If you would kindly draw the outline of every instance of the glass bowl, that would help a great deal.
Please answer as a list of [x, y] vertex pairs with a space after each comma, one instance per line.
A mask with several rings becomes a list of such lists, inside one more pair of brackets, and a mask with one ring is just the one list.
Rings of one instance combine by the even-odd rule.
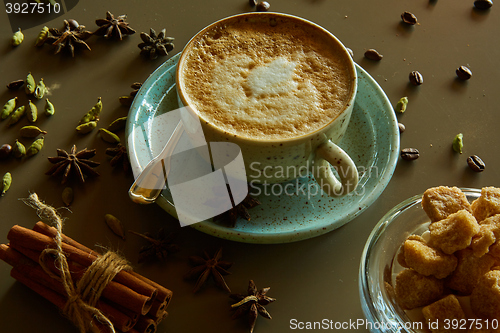
[[[395, 206], [378, 222], [369, 236], [362, 255], [359, 273], [359, 288], [362, 308], [366, 318], [365, 327], [372, 333], [385, 332], [423, 332], [427, 329], [422, 329], [423, 323], [418, 321], [418, 314], [405, 312], [395, 301], [393, 290], [396, 275], [403, 269], [398, 263], [396, 258], [400, 248], [406, 238], [412, 234], [420, 235], [427, 230], [430, 222], [421, 205], [422, 194], [411, 197]], [[481, 195], [481, 189], [460, 188], [470, 203]]]

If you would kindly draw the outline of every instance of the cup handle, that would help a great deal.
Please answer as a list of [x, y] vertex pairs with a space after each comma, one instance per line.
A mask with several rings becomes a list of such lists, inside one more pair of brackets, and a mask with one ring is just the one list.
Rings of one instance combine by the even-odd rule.
[[[331, 196], [339, 196], [347, 194], [353, 191], [357, 186], [359, 178], [357, 168], [350, 156], [342, 149], [329, 140], [317, 147], [315, 153], [313, 170], [313, 174], [316, 180], [325, 193]], [[333, 173], [331, 166], [332, 166], [337, 170], [340, 181], [337, 178]]]

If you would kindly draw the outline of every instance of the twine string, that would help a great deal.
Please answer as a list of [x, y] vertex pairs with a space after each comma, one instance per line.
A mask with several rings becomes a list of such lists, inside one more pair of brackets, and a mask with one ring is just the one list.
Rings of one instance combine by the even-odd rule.
[[[115, 276], [119, 272], [124, 269], [129, 270], [130, 268], [127, 261], [116, 253], [109, 251], [103, 255], [98, 257], [88, 268], [80, 280], [75, 285], [72, 279], [68, 263], [65, 255], [62, 249], [62, 238], [63, 220], [56, 209], [40, 201], [36, 193], [32, 193], [28, 198], [23, 200], [27, 205], [37, 210], [39, 218], [49, 220], [53, 224], [57, 231], [56, 235], [54, 239], [56, 247], [44, 249], [40, 255], [39, 262], [44, 271], [53, 278], [61, 282], [67, 295], [67, 301], [63, 309], [63, 313], [78, 327], [81, 333], [90, 332], [100, 332], [100, 328], [92, 324], [94, 318], [98, 320], [110, 333], [115, 333], [113, 325], [109, 319], [96, 307], [97, 302], [106, 286]], [[54, 260], [54, 264], [60, 273], [60, 275], [54, 274], [49, 267], [49, 260]]]

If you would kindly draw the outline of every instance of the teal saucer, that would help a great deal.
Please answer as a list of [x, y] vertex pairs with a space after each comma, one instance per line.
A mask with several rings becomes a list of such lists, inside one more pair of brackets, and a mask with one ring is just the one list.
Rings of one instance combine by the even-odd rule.
[[[190, 226], [210, 235], [239, 242], [254, 243], [286, 243], [310, 238], [323, 234], [340, 227], [352, 220], [366, 209], [380, 196], [392, 177], [399, 156], [399, 131], [396, 117], [391, 104], [383, 91], [373, 78], [363, 69], [356, 64], [358, 76], [358, 89], [354, 108], [347, 132], [339, 145], [350, 155], [357, 166], [360, 174], [360, 181], [354, 193], [340, 197], [330, 197], [320, 191], [314, 191], [315, 182], [310, 175], [291, 182], [286, 186], [251, 189], [250, 194], [256, 194], [261, 204], [249, 210], [251, 220], [238, 219], [236, 226], [232, 228], [211, 220], [203, 221]], [[175, 69], [180, 54], [176, 54], [159, 67], [144, 83], [136, 96], [130, 109], [126, 131], [129, 156], [132, 167], [137, 171], [142, 170], [154, 156], [160, 152], [167, 140], [169, 131], [156, 125], [155, 117], [178, 108], [175, 85]], [[155, 202], [172, 216], [176, 217], [176, 212], [170, 192], [166, 188]]]

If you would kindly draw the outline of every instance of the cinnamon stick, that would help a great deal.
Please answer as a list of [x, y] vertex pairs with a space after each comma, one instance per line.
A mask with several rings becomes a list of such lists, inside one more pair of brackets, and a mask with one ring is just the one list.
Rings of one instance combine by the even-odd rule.
[[140, 333], [152, 333], [156, 332], [157, 327], [156, 323], [153, 319], [143, 316], [141, 316], [134, 327], [132, 328]]

